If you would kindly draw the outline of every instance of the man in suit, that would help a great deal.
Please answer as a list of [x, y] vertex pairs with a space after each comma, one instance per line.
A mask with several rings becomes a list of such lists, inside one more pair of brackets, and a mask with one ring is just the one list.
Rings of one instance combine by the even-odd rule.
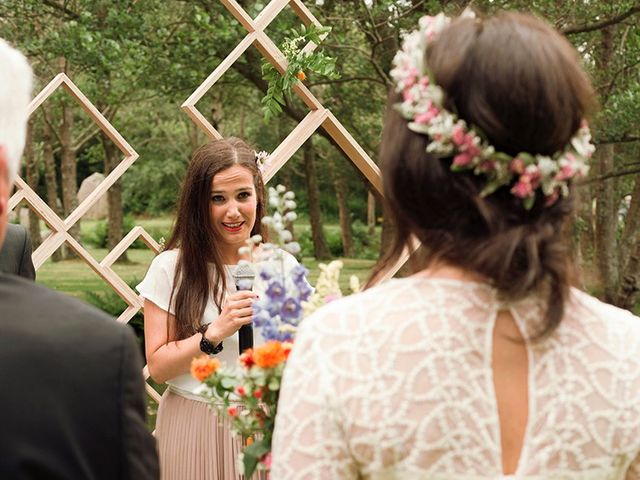
[[[145, 408], [141, 358], [132, 330], [92, 307], [12, 275], [0, 274], [0, 416], [0, 478], [16, 480], [29, 479], [156, 479], [159, 474], [154, 441], [145, 424]], [[32, 78], [31, 70], [24, 56], [0, 39], [0, 245], [6, 236], [8, 201], [23, 149]]]
[[31, 257], [32, 253], [30, 237], [27, 230], [22, 225], [8, 223], [4, 243], [0, 248], [0, 272], [4, 273], [8, 273], [21, 276], [30, 280], [35, 280], [35, 269]]

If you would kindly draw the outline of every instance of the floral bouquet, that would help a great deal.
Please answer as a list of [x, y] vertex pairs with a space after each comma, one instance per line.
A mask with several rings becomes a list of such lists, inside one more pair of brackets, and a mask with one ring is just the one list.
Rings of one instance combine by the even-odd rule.
[[[269, 188], [269, 205], [277, 210], [272, 216], [264, 217], [263, 222], [273, 231], [277, 244], [264, 244], [261, 248], [262, 261], [257, 273], [266, 284], [266, 295], [253, 304], [254, 313], [253, 320], [254, 326], [258, 327], [267, 343], [240, 355], [238, 366], [224, 366], [217, 359], [204, 356], [194, 359], [191, 366], [191, 374], [202, 383], [200, 394], [206, 397], [218, 411], [220, 416], [229, 419], [232, 430], [244, 439], [245, 445], [239, 461], [239, 469], [248, 479], [257, 471], [269, 471], [271, 459], [271, 444], [283, 371], [300, 322], [323, 304], [342, 296], [338, 283], [342, 262], [336, 260], [328, 265], [320, 265], [321, 272], [315, 293], [306, 280], [307, 270], [299, 264], [285, 276], [283, 249], [295, 254], [300, 251], [299, 245], [292, 241], [292, 235], [284, 226], [296, 219], [294, 194], [280, 185], [275, 189]], [[262, 239], [257, 236], [249, 240], [249, 244], [259, 243]], [[360, 289], [354, 276], [351, 282], [352, 289]], [[253, 251], [249, 245], [244, 253]]]

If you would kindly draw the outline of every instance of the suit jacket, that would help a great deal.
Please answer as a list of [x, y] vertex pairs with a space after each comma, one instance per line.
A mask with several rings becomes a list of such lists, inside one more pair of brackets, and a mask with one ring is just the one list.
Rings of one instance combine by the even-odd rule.
[[86, 304], [15, 276], [0, 273], [0, 479], [22, 480], [33, 479], [105, 479], [158, 479], [159, 470], [154, 441], [145, 424], [144, 380], [141, 373], [142, 363], [138, 345], [130, 327], [117, 323], [114, 319]]
[[14, 224], [8, 224], [4, 243], [0, 248], [0, 272], [9, 273], [27, 278], [33, 280], [35, 279], [35, 271], [31, 257], [32, 251], [30, 238], [28, 232], [22, 225]]

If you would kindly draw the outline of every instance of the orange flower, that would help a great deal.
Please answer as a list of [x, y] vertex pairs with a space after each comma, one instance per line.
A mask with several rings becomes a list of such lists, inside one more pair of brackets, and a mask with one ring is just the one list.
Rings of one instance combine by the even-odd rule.
[[247, 349], [240, 355], [239, 360], [242, 365], [247, 369], [251, 368], [254, 364], [253, 351], [253, 349]]
[[246, 438], [246, 446], [249, 446], [253, 444], [254, 442], [253, 438], [254, 437], [250, 436]]
[[230, 417], [234, 417], [238, 415], [238, 411], [237, 407], [233, 406], [232, 406], [227, 409], [227, 413]]
[[286, 359], [288, 359], [290, 353], [293, 347], [293, 343], [291, 342], [285, 342], [283, 343], [283, 347], [285, 358]]
[[306, 75], [301, 69], [296, 75], [297, 79], [301, 81], [304, 81], [306, 79]]
[[193, 359], [191, 365], [191, 375], [198, 380], [202, 382], [209, 376], [219, 369], [221, 364], [218, 359], [208, 357], [207, 355], [204, 355]]
[[257, 366], [263, 368], [273, 368], [286, 360], [285, 350], [281, 342], [275, 341], [270, 341], [255, 350], [253, 358]]
[[254, 391], [253, 396], [257, 399], [261, 399], [263, 395], [262, 389], [256, 389], [258, 390]]

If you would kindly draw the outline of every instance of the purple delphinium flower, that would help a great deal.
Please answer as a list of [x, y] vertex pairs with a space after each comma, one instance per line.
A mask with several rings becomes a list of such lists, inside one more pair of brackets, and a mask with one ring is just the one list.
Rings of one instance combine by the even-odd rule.
[[268, 296], [271, 301], [282, 301], [285, 297], [286, 291], [284, 287], [280, 281], [274, 279], [268, 283], [268, 287], [266, 291], [266, 295]]
[[300, 301], [307, 301], [312, 293], [313, 293], [313, 289], [303, 277], [303, 282], [300, 282], [297, 286], [298, 288]]
[[283, 303], [281, 309], [281, 315], [283, 320], [289, 323], [297, 324], [297, 322], [291, 322], [291, 320], [297, 320], [301, 309], [300, 302], [296, 298], [292, 297], [288, 297]]
[[307, 284], [306, 277], [309, 271], [303, 266], [298, 263], [291, 271], [291, 273], [294, 283], [298, 286], [303, 283]]

